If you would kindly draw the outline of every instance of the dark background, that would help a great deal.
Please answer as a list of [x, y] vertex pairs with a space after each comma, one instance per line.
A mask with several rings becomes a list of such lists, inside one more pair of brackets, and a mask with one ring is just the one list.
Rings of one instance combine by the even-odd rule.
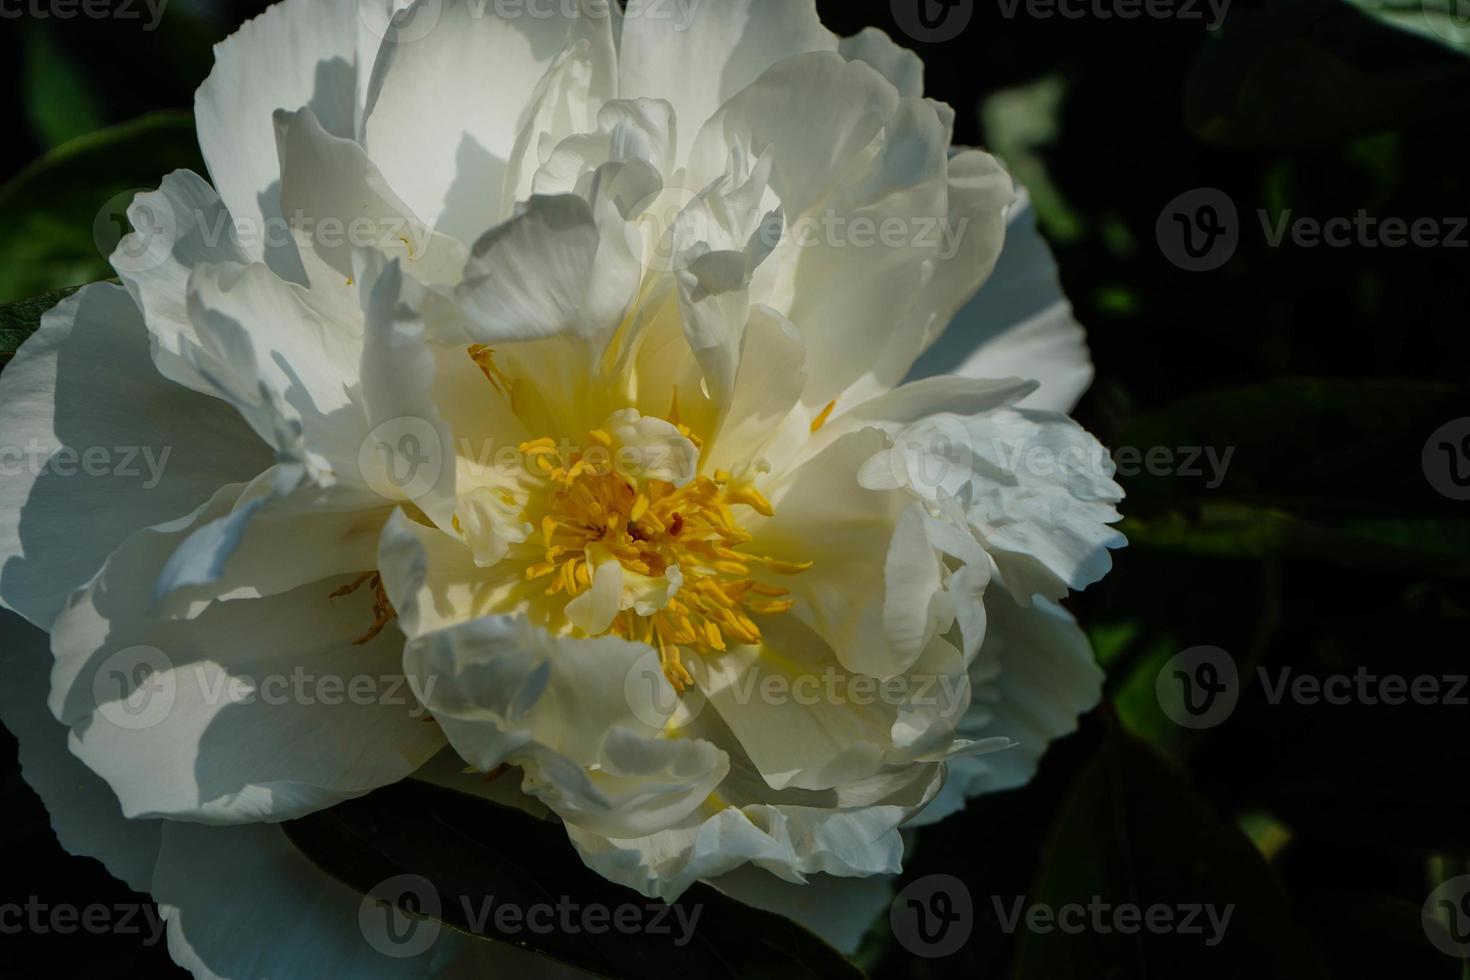
[[[1426, 443], [1440, 426], [1470, 414], [1470, 229], [1442, 244], [1393, 246], [1361, 236], [1346, 245], [1270, 243], [1262, 225], [1292, 217], [1432, 219], [1447, 237], [1470, 212], [1470, 53], [1429, 30], [1417, 4], [1391, 7], [1408, 31], [1365, 9], [1332, 0], [1234, 3], [1216, 32], [1200, 17], [1066, 18], [979, 0], [955, 38], [927, 45], [904, 35], [887, 0], [819, 2], [825, 22], [841, 35], [877, 24], [925, 58], [928, 94], [958, 109], [957, 141], [994, 149], [1031, 188], [1078, 317], [1087, 328], [1099, 378], [1075, 414], [1110, 447], [1234, 450], [1220, 485], [1167, 466], [1123, 478], [1129, 544], [1108, 578], [1071, 601], [1109, 671], [1107, 703], [1050, 755], [1032, 787], [987, 799], [916, 837], [902, 885], [941, 872], [961, 878], [974, 907], [973, 936], [955, 955], [918, 958], [880, 921], [859, 960], [878, 977], [1461, 978], [1467, 965], [1431, 946], [1419, 911], [1439, 882], [1470, 871], [1470, 706], [1271, 703], [1256, 671], [1449, 677], [1466, 673], [1470, 506], [1438, 492], [1447, 471], [1425, 465]], [[186, 116], [164, 115], [136, 125], [129, 138], [89, 145], [87, 134], [163, 109], [186, 111], [212, 60], [208, 48], [263, 4], [173, 0], [160, 22], [0, 20], [1, 145], [0, 302], [107, 275], [92, 226], [110, 198], [197, 162]], [[129, 900], [95, 862], [66, 857], [16, 767], [13, 741], [0, 741], [4, 894], [80, 904]], [[1209, 902], [1237, 907], [1223, 943], [1176, 935], [1003, 933], [993, 908], [1024, 894], [1036, 902]], [[176, 975], [165, 953], [122, 937], [76, 935], [22, 947], [0, 936], [0, 975], [158, 977]], [[1223, 724], [1198, 732], [1175, 725], [1159, 707], [1154, 680], [1171, 656], [1200, 644], [1226, 649], [1240, 670], [1239, 705]], [[1218, 269], [1185, 272], [1155, 231], [1177, 197], [1214, 187], [1235, 207], [1238, 247]], [[15, 177], [49, 151], [51, 167]]]

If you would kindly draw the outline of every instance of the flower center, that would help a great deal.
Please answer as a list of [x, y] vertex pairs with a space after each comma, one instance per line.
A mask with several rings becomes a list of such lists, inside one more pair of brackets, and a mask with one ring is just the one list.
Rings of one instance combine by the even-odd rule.
[[[603, 574], [619, 576], [617, 610], [602, 633], [611, 633], [656, 647], [668, 681], [681, 693], [693, 680], [680, 660], [680, 647], [707, 653], [725, 651], [730, 644], [757, 644], [762, 638], [756, 617], [782, 613], [794, 606], [788, 590], [763, 579], [762, 573], [788, 576], [811, 566], [753, 554], [741, 549], [752, 540], [737, 519], [741, 507], [769, 517], [773, 507], [755, 487], [722, 471], [693, 476], [681, 485], [646, 473], [644, 467], [616, 452], [614, 434], [602, 429], [590, 431], [585, 448], [570, 452], [548, 437], [520, 445], [546, 483], [539, 505], [528, 514], [540, 528], [543, 559], [527, 568], [526, 579], [547, 581], [546, 596], [567, 595], [570, 605], [596, 588]], [[698, 449], [699, 442], [685, 426], [674, 427]]]

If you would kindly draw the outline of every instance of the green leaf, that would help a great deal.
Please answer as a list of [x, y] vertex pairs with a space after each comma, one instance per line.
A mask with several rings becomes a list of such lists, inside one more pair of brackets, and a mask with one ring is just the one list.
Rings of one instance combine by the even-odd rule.
[[1066, 93], [1066, 81], [1059, 75], [1049, 75], [1030, 84], [1000, 91], [987, 98], [981, 106], [982, 125], [994, 152], [1005, 161], [1020, 183], [1028, 190], [1042, 226], [1051, 238], [1062, 243], [1076, 240], [1084, 231], [1083, 219], [1067, 201], [1048, 172], [1043, 156], [1044, 149], [1058, 141], [1061, 109]]
[[[974, 924], [967, 941], [953, 955], [918, 962], [902, 948], [892, 950], [875, 975], [924, 977], [930, 980], [1101, 978], [1165, 980], [1238, 980], [1242, 978], [1320, 980], [1324, 975], [1312, 942], [1276, 877], [1251, 842], [1196, 790], [1184, 774], [1121, 729], [1105, 710], [1083, 719], [1080, 730], [1050, 747], [1034, 780], [1023, 788], [976, 799], [962, 813], [919, 831], [896, 888], [901, 896], [912, 883], [934, 875], [953, 875], [963, 881]], [[1204, 903], [1234, 906], [1221, 942], [1207, 946], [1208, 924], [1203, 935], [1102, 932], [1091, 927], [1090, 910], [1085, 931], [1074, 935], [1025, 916], [1040, 906], [1056, 911], [1075, 902], [1086, 908], [1095, 901], [1109, 906]]]
[[24, 300], [0, 305], [0, 367], [8, 362], [22, 343], [37, 329], [44, 314], [63, 300], [82, 287], [73, 286], [55, 290]]
[[1355, 0], [1347, 1], [1374, 18], [1398, 29], [1442, 45], [1461, 54], [1470, 54], [1470, 7], [1460, 0]]
[[[385, 880], [404, 873], [422, 876], [432, 884], [441, 904], [438, 919], [460, 932], [527, 948], [600, 975], [620, 977], [811, 977], [855, 980], [863, 975], [856, 967], [810, 933], [781, 916], [745, 906], [700, 883], [685, 893], [663, 921], [669, 934], [645, 930], [502, 930], [492, 909], [576, 903], [581, 909], [664, 906], [601, 877], [583, 864], [560, 826], [468, 795], [410, 779], [283, 826], [290, 839], [320, 868], [366, 896]], [[678, 916], [694, 923], [683, 946]], [[421, 910], [404, 909], [405, 914], [424, 917]], [[651, 923], [651, 913], [643, 910], [641, 922]]]
[[32, 127], [45, 145], [54, 147], [102, 127], [103, 119], [94, 88], [90, 87], [84, 74], [62, 48], [58, 46], [49, 30], [38, 28], [27, 33], [25, 47], [25, 71], [27, 98], [27, 114]]
[[[1134, 739], [1113, 730], [1076, 785], [1074, 795], [1055, 826], [1028, 904], [1057, 910], [1077, 904], [1087, 909], [1087, 927], [1079, 931], [1027, 928], [1025, 921], [1012, 976], [1018, 980], [1048, 980], [1070, 976], [1192, 978], [1288, 977], [1305, 980], [1326, 975], [1276, 878], [1247, 838], [1191, 787], [1181, 772]], [[1105, 912], [1097, 919], [1090, 908], [1122, 905], [1147, 910], [1156, 907], [1169, 909], [1170, 927], [1120, 932]], [[1203, 930], [1196, 935], [1177, 928], [1193, 906], [1215, 909], [1214, 925], [1203, 910], [1194, 923]]]
[[0, 189], [0, 303], [68, 285], [100, 279], [112, 274], [106, 259], [128, 230], [125, 211], [133, 196], [139, 191], [158, 187], [164, 174], [181, 167], [203, 171], [190, 112], [166, 110], [71, 140], [37, 160]]
[[[1249, 386], [1217, 389], [1175, 403], [1164, 410], [1132, 420], [1112, 442], [1129, 497], [1129, 513], [1192, 501], [1230, 500], [1287, 509], [1295, 513], [1343, 514], [1383, 513], [1385, 503], [1405, 512], [1449, 514], [1456, 509], [1426, 481], [1419, 452], [1427, 439], [1443, 423], [1463, 415], [1470, 398], [1461, 386], [1428, 382], [1385, 380], [1361, 381], [1290, 379]], [[1224, 463], [1224, 475], [1217, 480], [1209, 458], [1198, 454], [1187, 460], [1184, 447], [1207, 447]], [[1173, 453], [1170, 464], [1150, 471], [1147, 454], [1160, 447]], [[1124, 469], [1120, 446], [1138, 454]]]
[[[1417, 37], [1399, 32], [1349, 5], [1334, 2], [1321, 4], [1273, 4], [1261, 9], [1231, 8], [1226, 26], [1203, 45], [1184, 83], [1182, 95], [1187, 126], [1200, 140], [1235, 149], [1295, 147], [1323, 143], [1431, 121], [1440, 113], [1434, 96], [1448, 84], [1463, 84], [1467, 65], [1462, 59], [1426, 44], [1422, 38], [1436, 34], [1427, 21]], [[1407, 26], [1408, 18], [1392, 17], [1397, 27]]]
[[1470, 576], [1470, 521], [1446, 519], [1356, 519], [1332, 522], [1314, 522], [1277, 510], [1221, 502], [1201, 505], [1195, 516], [1173, 513], [1154, 519], [1127, 519], [1119, 525], [1132, 547], [1227, 558], [1294, 558], [1328, 562], [1350, 568], [1411, 573], [1430, 573], [1459, 577]]

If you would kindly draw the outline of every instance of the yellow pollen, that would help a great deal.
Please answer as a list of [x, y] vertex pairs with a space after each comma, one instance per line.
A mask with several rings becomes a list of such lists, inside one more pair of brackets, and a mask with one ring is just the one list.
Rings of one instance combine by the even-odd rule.
[[[795, 606], [786, 589], [757, 579], [756, 574], [794, 575], [812, 565], [752, 554], [739, 550], [752, 537], [740, 527], [739, 507], [770, 517], [774, 507], [760, 492], [744, 480], [732, 486], [730, 474], [698, 475], [681, 488], [660, 479], [637, 480], [616, 471], [606, 460], [561, 447], [550, 437], [525, 442], [519, 447], [541, 470], [546, 488], [529, 507], [540, 530], [541, 558], [525, 570], [526, 581], [547, 580], [546, 594], [574, 597], [591, 589], [593, 566], [612, 557], [628, 573], [660, 580], [677, 565], [683, 584], [664, 607], [646, 616], [625, 608], [615, 616], [607, 632], [656, 647], [665, 676], [677, 691], [685, 691], [694, 681], [681, 659], [681, 648], [710, 656], [727, 650], [731, 644], [759, 644], [762, 632], [752, 616], [776, 615]], [[613, 439], [602, 429], [587, 433], [587, 447], [609, 448]]]

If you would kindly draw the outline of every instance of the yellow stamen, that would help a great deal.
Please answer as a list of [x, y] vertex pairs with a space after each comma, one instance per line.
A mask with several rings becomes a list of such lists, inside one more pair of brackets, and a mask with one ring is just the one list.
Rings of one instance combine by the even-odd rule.
[[830, 417], [835, 407], [836, 401], [834, 400], [827, 404], [813, 420], [810, 425], [810, 432], [814, 434], [821, 429]]

